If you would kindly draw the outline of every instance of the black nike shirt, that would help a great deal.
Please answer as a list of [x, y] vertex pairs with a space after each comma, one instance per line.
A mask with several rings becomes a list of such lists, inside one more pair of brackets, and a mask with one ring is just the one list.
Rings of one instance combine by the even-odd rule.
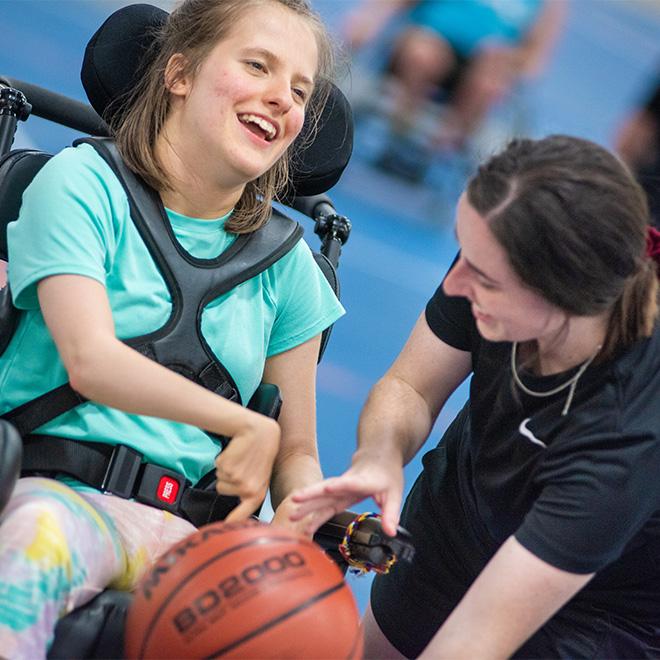
[[[652, 337], [642, 340], [605, 363], [591, 365], [579, 378], [568, 414], [561, 416], [569, 388], [549, 397], [530, 397], [514, 385], [511, 372], [511, 342], [493, 343], [480, 338], [467, 299], [446, 296], [440, 286], [426, 307], [427, 324], [439, 339], [458, 349], [471, 352], [474, 371], [470, 385], [469, 422], [459, 427], [461, 433], [445, 436], [444, 442], [454, 444], [458, 462], [458, 481], [463, 508], [487, 548], [493, 553], [511, 534], [533, 554], [557, 568], [576, 573], [598, 573], [578, 597], [580, 601], [644, 621], [660, 621], [660, 327], [657, 323]], [[524, 384], [535, 391], [547, 391], [567, 381], [578, 369], [542, 378], [518, 369]]]

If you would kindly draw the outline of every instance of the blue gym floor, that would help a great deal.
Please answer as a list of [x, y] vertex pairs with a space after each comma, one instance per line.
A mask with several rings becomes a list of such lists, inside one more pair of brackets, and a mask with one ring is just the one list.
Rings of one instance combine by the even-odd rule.
[[[355, 154], [341, 181], [331, 193], [338, 211], [351, 219], [354, 228], [343, 253], [339, 271], [346, 314], [336, 325], [318, 377], [318, 428], [322, 464], [327, 475], [335, 475], [347, 467], [354, 444], [358, 415], [370, 387], [389, 367], [456, 250], [452, 227], [452, 208], [470, 164], [446, 159], [433, 163], [425, 184], [414, 186], [375, 170], [369, 163], [374, 147], [375, 134], [368, 124], [358, 126]], [[510, 129], [506, 122], [516, 115], [516, 128], [534, 136], [558, 132], [576, 134], [610, 147], [618, 124], [653, 79], [660, 62], [660, 3], [655, 0], [569, 0], [566, 24], [547, 70], [539, 80], [519, 91], [514, 106], [495, 115], [490, 124], [492, 140], [500, 140]], [[78, 73], [85, 43], [104, 18], [124, 2], [110, 0], [0, 0], [0, 74], [26, 80], [84, 100]], [[17, 132], [16, 145], [56, 150], [68, 144], [77, 134], [35, 118]], [[353, 0], [313, 0], [333, 30], [337, 30]], [[355, 92], [364, 71], [373, 72], [379, 51], [376, 45], [358, 57], [353, 78], [344, 84], [349, 94]], [[446, 406], [428, 443], [435, 443], [466, 395], [464, 386]], [[370, 578], [348, 577], [362, 610], [367, 603]], [[406, 468], [407, 486], [411, 485], [420, 465], [419, 457]], [[478, 148], [482, 154], [497, 147], [486, 133]], [[313, 247], [319, 245], [308, 221], [306, 238]], [[355, 508], [361, 511], [374, 508], [367, 502]]]

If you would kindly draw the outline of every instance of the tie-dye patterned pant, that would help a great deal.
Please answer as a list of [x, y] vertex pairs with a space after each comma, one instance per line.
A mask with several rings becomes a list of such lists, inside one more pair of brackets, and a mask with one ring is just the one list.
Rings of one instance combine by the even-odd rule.
[[109, 495], [76, 491], [53, 479], [29, 477], [19, 480], [13, 495], [0, 520], [0, 658], [37, 660], [45, 657], [58, 618], [89, 601], [108, 586], [119, 589], [131, 589], [154, 560], [173, 544], [196, 530], [190, 523], [165, 511]]

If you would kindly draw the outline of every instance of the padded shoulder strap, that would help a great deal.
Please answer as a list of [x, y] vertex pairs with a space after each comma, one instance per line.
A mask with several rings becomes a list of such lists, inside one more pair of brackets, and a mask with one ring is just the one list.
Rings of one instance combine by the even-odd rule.
[[[206, 303], [265, 270], [292, 249], [302, 236], [303, 230], [299, 224], [281, 213], [273, 212], [268, 222], [255, 232], [240, 235], [228, 249], [215, 260], [202, 260], [193, 258], [182, 249], [174, 238], [158, 194], [126, 166], [113, 140], [109, 138], [82, 138], [74, 142], [74, 146], [83, 143], [90, 144], [112, 169], [127, 193], [132, 216], [171, 290], [174, 295], [179, 285], [173, 280], [171, 264], [182, 260], [190, 265], [189, 271], [195, 278], [199, 277], [200, 267], [207, 269], [215, 267], [218, 272], [217, 280], [205, 296]], [[177, 252], [176, 259], [173, 251]]]

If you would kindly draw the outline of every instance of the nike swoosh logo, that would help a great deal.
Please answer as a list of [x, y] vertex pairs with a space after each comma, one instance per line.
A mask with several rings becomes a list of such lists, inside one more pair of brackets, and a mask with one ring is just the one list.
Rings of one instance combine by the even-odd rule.
[[537, 438], [527, 426], [527, 425], [531, 418], [526, 418], [520, 423], [519, 428], [519, 433], [525, 437], [533, 443], [538, 445], [544, 448], [548, 448], [546, 444]]

